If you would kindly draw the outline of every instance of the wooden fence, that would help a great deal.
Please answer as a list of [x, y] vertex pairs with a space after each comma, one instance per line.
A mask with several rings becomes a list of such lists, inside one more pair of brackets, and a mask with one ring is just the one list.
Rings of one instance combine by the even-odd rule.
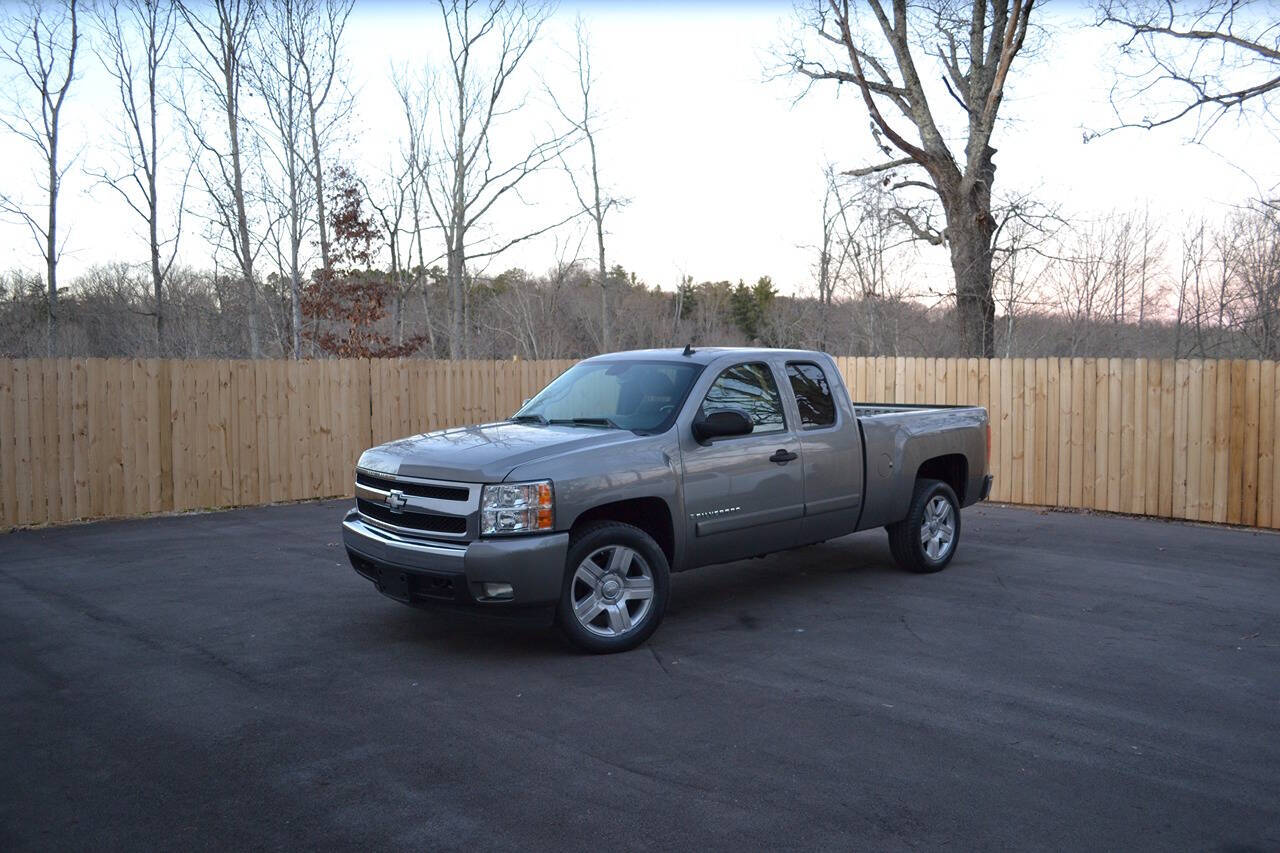
[[[363, 448], [400, 436], [448, 426], [502, 418], [573, 362], [416, 361], [412, 360], [224, 361], [61, 359], [0, 361], [0, 527], [349, 495], [354, 462]], [[993, 501], [1060, 506], [1280, 528], [1280, 383], [1276, 362], [1066, 358], [1012, 359], [840, 358], [840, 367], [852, 395], [860, 401], [978, 404], [991, 412], [991, 470], [996, 476]]]

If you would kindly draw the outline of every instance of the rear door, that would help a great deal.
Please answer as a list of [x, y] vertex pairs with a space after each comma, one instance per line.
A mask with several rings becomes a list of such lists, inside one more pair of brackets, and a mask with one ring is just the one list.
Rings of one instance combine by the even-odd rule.
[[803, 514], [803, 479], [800, 443], [787, 416], [781, 390], [780, 366], [761, 360], [745, 360], [720, 370], [704, 394], [699, 408], [703, 414], [729, 406], [747, 411], [755, 427], [750, 435], [716, 439], [699, 444], [687, 428], [681, 435], [687, 534], [693, 565], [724, 562], [792, 547], [798, 542]]
[[859, 429], [845, 395], [840, 390], [838, 377], [829, 375], [832, 366], [816, 361], [791, 360], [785, 363], [787, 397], [797, 428], [803, 462], [804, 482], [804, 516], [799, 543], [808, 544], [852, 533], [856, 525], [863, 495], [863, 452]]

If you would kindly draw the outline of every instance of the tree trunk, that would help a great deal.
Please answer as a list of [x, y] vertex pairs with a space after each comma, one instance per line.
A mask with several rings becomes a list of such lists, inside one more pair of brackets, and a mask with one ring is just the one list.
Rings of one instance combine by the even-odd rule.
[[162, 274], [160, 264], [160, 249], [158, 235], [158, 200], [156, 174], [157, 158], [155, 153], [157, 139], [156, 122], [155, 90], [153, 83], [151, 91], [151, 167], [148, 174], [149, 212], [149, 233], [151, 264], [151, 272], [155, 305], [156, 357], [164, 357], [165, 349], [164, 304], [162, 286]]
[[974, 178], [949, 179], [945, 174], [933, 175], [941, 197], [946, 219], [946, 235], [955, 281], [957, 330], [960, 356], [994, 358], [995, 315], [992, 244], [995, 232], [995, 222], [991, 212], [990, 190], [994, 180], [995, 167], [992, 159], [996, 151], [987, 147]]
[[322, 259], [322, 267], [326, 270], [330, 269], [331, 257], [330, 241], [327, 222], [320, 146], [317, 128], [318, 110], [315, 106], [308, 73], [307, 89], [310, 139], [312, 150], [312, 161], [310, 170], [314, 181], [317, 209], [317, 223]]
[[54, 357], [56, 348], [57, 274], [56, 227], [56, 214], [58, 190], [57, 151], [58, 139], [56, 128], [50, 137], [49, 162], [49, 190], [48, 227], [46, 239], [47, 285], [47, 357]]
[[608, 284], [602, 222], [597, 218], [597, 233], [599, 253], [599, 285], [601, 290], [602, 332], [602, 352], [609, 352], [611, 335], [610, 324], [610, 314]]
[[250, 302], [248, 318], [250, 353], [252, 358], [259, 358], [261, 354], [258, 329], [258, 292], [253, 270], [253, 264], [243, 186], [243, 177], [238, 126], [238, 81], [229, 62], [225, 62], [223, 72], [227, 95], [226, 106], [231, 159], [233, 172], [233, 193], [236, 212], [238, 237], [240, 245], [238, 254], [241, 270], [249, 289]]
[[[450, 328], [449, 355], [450, 359], [459, 359], [463, 357], [463, 329], [464, 315], [463, 287], [464, 265], [460, 245], [449, 249], [447, 263], [447, 278], [450, 300]], [[460, 243], [460, 238], [454, 238]]]

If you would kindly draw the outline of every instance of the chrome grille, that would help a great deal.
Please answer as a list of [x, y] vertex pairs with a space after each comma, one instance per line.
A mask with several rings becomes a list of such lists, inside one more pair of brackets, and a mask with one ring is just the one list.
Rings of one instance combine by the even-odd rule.
[[362, 498], [357, 498], [357, 507], [360, 513], [372, 519], [404, 529], [434, 533], [446, 533], [456, 535], [465, 534], [467, 530], [467, 518], [462, 516], [450, 516], [408, 511], [394, 513], [387, 507]]
[[468, 541], [478, 536], [481, 485], [391, 475], [357, 469], [354, 488], [359, 514], [369, 523], [403, 535], [458, 541]]
[[381, 477], [362, 471], [357, 471], [355, 483], [379, 490], [398, 490], [406, 494], [437, 500], [456, 501], [467, 501], [471, 490], [466, 487], [450, 486]]

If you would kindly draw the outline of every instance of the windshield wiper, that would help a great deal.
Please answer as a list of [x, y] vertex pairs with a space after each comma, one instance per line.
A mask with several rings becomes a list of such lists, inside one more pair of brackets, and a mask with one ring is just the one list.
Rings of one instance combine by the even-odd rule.
[[565, 419], [553, 419], [548, 422], [554, 425], [575, 425], [604, 427], [614, 429], [620, 428], [615, 422], [606, 417], [576, 417]]
[[549, 422], [543, 415], [535, 413], [517, 414], [508, 419], [511, 422], [519, 423], [524, 422], [531, 422], [546, 426]]

